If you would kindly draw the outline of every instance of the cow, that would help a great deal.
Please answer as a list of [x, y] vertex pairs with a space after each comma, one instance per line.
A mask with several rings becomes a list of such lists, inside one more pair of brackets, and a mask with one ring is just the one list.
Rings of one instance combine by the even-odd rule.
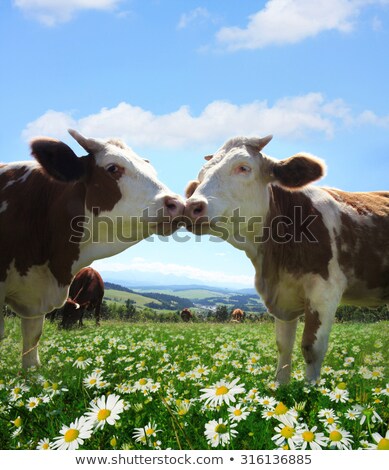
[[193, 317], [192, 313], [191, 312], [188, 308], [184, 308], [181, 312], [181, 318], [183, 322], [189, 322]]
[[62, 321], [61, 326], [64, 328], [69, 328], [78, 321], [80, 326], [83, 326], [83, 314], [85, 310], [94, 311], [96, 324], [98, 327], [100, 324], [100, 310], [104, 295], [104, 283], [102, 278], [97, 271], [90, 267], [87, 267], [80, 270], [75, 277], [70, 285], [68, 297], [62, 309]]
[[377, 306], [389, 303], [389, 191], [349, 192], [310, 184], [324, 176], [326, 169], [323, 161], [309, 154], [300, 153], [280, 161], [263, 154], [262, 150], [273, 136], [261, 138], [241, 137], [230, 139], [213, 155], [208, 156], [196, 180], [189, 183], [186, 190], [185, 218], [188, 230], [200, 234], [207, 233], [221, 237], [247, 254], [255, 269], [255, 286], [270, 312], [275, 318], [275, 329], [278, 358], [276, 380], [283, 384], [290, 380], [292, 351], [299, 316], [305, 315], [301, 347], [306, 364], [306, 380], [312, 383], [318, 380], [322, 363], [328, 347], [329, 335], [339, 303], [352, 305]]
[[231, 317], [231, 321], [239, 323], [243, 321], [244, 317], [244, 312], [240, 309], [237, 308], [232, 311]]
[[[150, 163], [139, 156], [122, 141], [115, 139], [103, 140], [85, 137], [74, 130], [69, 130], [70, 134], [87, 153], [79, 158], [70, 147], [62, 141], [45, 137], [33, 139], [30, 149], [35, 160], [0, 164], [0, 312], [5, 301], [21, 319], [23, 344], [22, 367], [39, 366], [38, 344], [42, 331], [45, 314], [61, 306], [65, 302], [72, 279], [79, 270], [96, 260], [114, 255], [153, 234], [170, 235], [175, 229], [174, 218], [184, 212], [183, 198], [174, 194], [157, 179], [156, 172]], [[0, 337], [4, 337], [4, 317], [0, 314]]]

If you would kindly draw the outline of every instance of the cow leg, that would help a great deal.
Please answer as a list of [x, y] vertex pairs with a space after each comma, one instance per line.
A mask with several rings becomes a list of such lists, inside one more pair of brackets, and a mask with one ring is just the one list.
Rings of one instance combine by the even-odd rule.
[[284, 384], [288, 383], [290, 379], [292, 352], [295, 340], [298, 318], [292, 321], [283, 321], [275, 319], [276, 342], [278, 350], [278, 363], [276, 375], [276, 379], [280, 384]]
[[311, 383], [315, 383], [319, 379], [322, 362], [327, 351], [330, 331], [335, 317], [336, 310], [338, 303], [332, 301], [328, 304], [324, 303], [316, 307], [308, 301], [305, 308], [305, 322], [301, 345], [303, 354], [306, 364], [306, 380]]
[[101, 306], [101, 302], [98, 302], [96, 305], [95, 312], [95, 316], [96, 326], [100, 326], [100, 316]]
[[5, 295], [5, 291], [4, 287], [1, 287], [5, 284], [0, 284], [0, 340], [2, 340], [3, 339], [5, 334], [4, 321], [4, 310], [3, 310]]
[[40, 365], [38, 350], [38, 346], [40, 338], [42, 333], [44, 320], [44, 316], [32, 319], [22, 318], [21, 323], [23, 343], [22, 364], [23, 368], [27, 368]]

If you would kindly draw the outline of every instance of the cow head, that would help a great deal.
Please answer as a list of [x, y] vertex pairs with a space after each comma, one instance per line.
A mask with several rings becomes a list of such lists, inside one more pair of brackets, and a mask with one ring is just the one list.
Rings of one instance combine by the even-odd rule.
[[123, 239], [136, 242], [154, 233], [169, 235], [175, 228], [172, 223], [174, 219], [182, 214], [184, 207], [182, 199], [173, 193], [157, 179], [156, 172], [149, 162], [140, 157], [122, 141], [113, 139], [106, 141], [85, 137], [73, 130], [69, 130], [70, 135], [86, 150], [87, 155], [80, 158], [63, 142], [47, 138], [38, 138], [31, 143], [32, 153], [46, 172], [53, 178], [78, 188], [85, 196], [85, 215], [94, 220], [105, 218], [107, 225], [101, 224], [97, 227], [101, 232], [102, 242], [109, 236], [104, 231], [110, 231], [113, 236], [120, 230], [123, 235]]
[[274, 183], [290, 190], [296, 190], [318, 179], [323, 176], [325, 169], [323, 162], [316, 158], [307, 154], [301, 153], [284, 160], [278, 161], [261, 153], [266, 144], [271, 140], [272, 136], [261, 138], [249, 138], [239, 137], [228, 140], [214, 155], [204, 157], [207, 161], [198, 175], [198, 179], [189, 183], [186, 190], [187, 199], [185, 213], [187, 228], [197, 234], [209, 233], [221, 237], [234, 244], [237, 228], [241, 233], [249, 231], [248, 223], [264, 221], [268, 210], [270, 197], [269, 186]]

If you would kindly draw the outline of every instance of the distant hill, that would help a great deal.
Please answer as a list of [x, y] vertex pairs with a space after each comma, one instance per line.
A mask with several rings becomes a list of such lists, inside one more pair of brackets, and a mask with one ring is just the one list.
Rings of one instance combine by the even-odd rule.
[[226, 288], [212, 287], [201, 285], [170, 285], [165, 287], [161, 286], [146, 286], [130, 288], [113, 282], [105, 281], [105, 286], [106, 292], [105, 297], [107, 301], [112, 301], [122, 303], [129, 301], [140, 307], [148, 307], [159, 310], [180, 310], [183, 308], [194, 308], [200, 310], [215, 310], [217, 306], [223, 304], [230, 308], [240, 308], [248, 312], [264, 312], [266, 309], [254, 289], [240, 289], [234, 290]]

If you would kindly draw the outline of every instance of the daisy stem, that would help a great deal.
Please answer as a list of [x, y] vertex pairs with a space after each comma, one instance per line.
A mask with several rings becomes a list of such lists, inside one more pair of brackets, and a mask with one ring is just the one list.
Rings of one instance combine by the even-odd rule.
[[174, 421], [180, 430], [183, 434], [191, 450], [193, 450], [193, 448], [190, 441], [183, 428], [179, 422], [168, 404], [166, 400], [162, 395], [163, 394], [159, 394], [161, 400], [165, 406], [171, 416], [172, 420], [173, 421]]

